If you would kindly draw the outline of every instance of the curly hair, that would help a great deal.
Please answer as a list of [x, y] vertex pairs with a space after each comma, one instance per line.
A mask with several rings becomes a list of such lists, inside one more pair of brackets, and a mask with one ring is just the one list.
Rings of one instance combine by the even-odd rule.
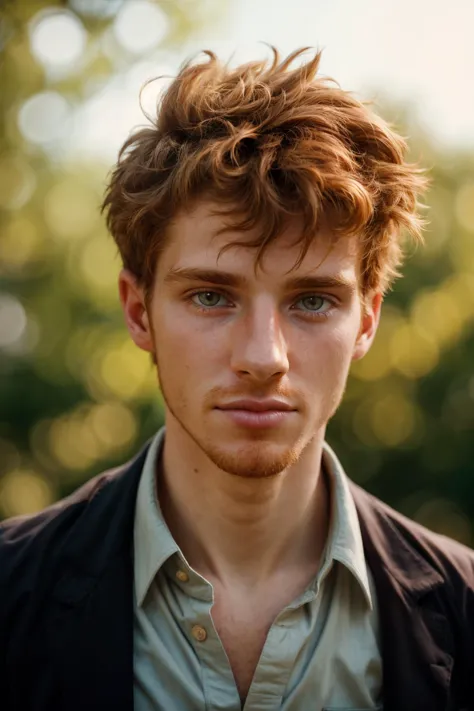
[[[273, 60], [254, 61], [234, 68], [222, 63], [210, 50], [202, 62], [184, 64], [160, 100], [150, 126], [136, 130], [124, 143], [107, 187], [102, 207], [107, 215], [107, 226], [117, 245], [124, 264], [148, 293], [152, 289], [157, 261], [165, 245], [168, 224], [180, 211], [190, 209], [197, 199], [210, 198], [219, 206], [219, 213], [231, 218], [222, 231], [229, 229], [245, 232], [258, 226], [258, 237], [244, 243], [257, 249], [256, 264], [292, 218], [302, 218], [300, 265], [324, 217], [330, 216], [335, 239], [354, 234], [360, 238], [361, 293], [387, 290], [398, 273], [403, 257], [403, 232], [420, 242], [425, 221], [419, 214], [419, 196], [428, 184], [424, 169], [405, 161], [407, 143], [390, 125], [332, 79], [318, 75], [321, 51], [315, 52], [310, 60], [295, 67], [293, 62], [309, 48], [298, 49], [283, 60], [273, 46]], [[245, 241], [228, 243], [225, 248]]]

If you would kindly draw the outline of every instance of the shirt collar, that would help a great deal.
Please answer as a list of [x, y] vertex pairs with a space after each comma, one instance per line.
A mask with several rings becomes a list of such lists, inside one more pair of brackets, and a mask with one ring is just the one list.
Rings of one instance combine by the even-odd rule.
[[134, 526], [134, 577], [137, 605], [142, 606], [146, 594], [155, 576], [167, 559], [180, 550], [171, 533], [165, 521], [159, 506], [156, 488], [156, 465], [160, 458], [164, 441], [165, 427], [162, 427], [153, 439], [148, 450], [139, 484], [136, 502]]
[[331, 516], [327, 547], [323, 567], [329, 566], [332, 560], [340, 561], [355, 577], [362, 589], [371, 610], [373, 609], [373, 599], [361, 533], [358, 515], [347, 477], [342, 466], [332, 448], [325, 441], [323, 445], [322, 466], [328, 476], [331, 493]]
[[[141, 606], [151, 583], [162, 566], [173, 554], [181, 552], [164, 519], [159, 505], [156, 489], [156, 465], [161, 456], [166, 427], [162, 427], [153, 439], [147, 453], [138, 489], [135, 512], [134, 531], [134, 579], [137, 604]], [[372, 610], [373, 604], [358, 517], [346, 474], [335, 454], [328, 444], [324, 443], [322, 460], [324, 469], [328, 476], [331, 492], [331, 519], [328, 539], [323, 564], [317, 577], [318, 581], [322, 580], [326, 570], [330, 568], [332, 561], [339, 561], [353, 574], [361, 587]]]

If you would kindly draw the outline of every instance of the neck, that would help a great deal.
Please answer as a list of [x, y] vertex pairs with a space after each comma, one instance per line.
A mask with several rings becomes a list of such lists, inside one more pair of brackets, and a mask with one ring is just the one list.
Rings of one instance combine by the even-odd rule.
[[158, 488], [161, 508], [170, 530], [190, 565], [203, 576], [214, 579], [224, 585], [229, 583], [250, 586], [272, 580], [278, 575], [292, 571], [309, 570], [312, 574], [316, 572], [327, 539], [329, 515], [328, 495], [325, 479], [321, 474], [321, 462], [323, 434], [312, 440], [297, 462], [278, 475], [266, 478], [248, 479], [228, 474], [213, 464], [179, 424], [172, 421], [167, 427]]

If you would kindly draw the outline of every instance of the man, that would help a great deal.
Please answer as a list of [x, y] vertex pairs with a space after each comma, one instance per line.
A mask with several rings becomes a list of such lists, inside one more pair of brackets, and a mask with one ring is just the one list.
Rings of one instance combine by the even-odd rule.
[[127, 326], [135, 345], [152, 354], [165, 404], [165, 426], [133, 461], [94, 479], [69, 498], [36, 515], [3, 523], [1, 538], [1, 697], [3, 710], [233, 710], [385, 709], [389, 711], [433, 711], [474, 708], [472, 684], [474, 587], [473, 552], [411, 522], [351, 483], [325, 439], [326, 426], [341, 401], [351, 362], [366, 355], [377, 331], [383, 295], [398, 272], [403, 228], [418, 238], [422, 225], [416, 202], [426, 183], [421, 171], [404, 160], [405, 142], [363, 104], [317, 73], [321, 54], [295, 68], [299, 51], [282, 61], [275, 50], [273, 63], [256, 62], [230, 70], [210, 52], [207, 61], [184, 66], [162, 100], [154, 125], [135, 133], [124, 145], [104, 199], [109, 227], [124, 260], [118, 288]]

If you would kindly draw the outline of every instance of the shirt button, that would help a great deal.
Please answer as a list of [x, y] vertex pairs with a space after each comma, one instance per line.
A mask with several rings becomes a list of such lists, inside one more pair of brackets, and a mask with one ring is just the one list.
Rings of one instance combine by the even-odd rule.
[[189, 581], [189, 577], [187, 573], [183, 570], [177, 570], [176, 573], [176, 577], [179, 581], [183, 582], [187, 582]]
[[195, 625], [192, 629], [192, 634], [195, 639], [200, 642], [204, 642], [207, 638], [207, 633], [205, 629], [201, 626], [199, 625]]

